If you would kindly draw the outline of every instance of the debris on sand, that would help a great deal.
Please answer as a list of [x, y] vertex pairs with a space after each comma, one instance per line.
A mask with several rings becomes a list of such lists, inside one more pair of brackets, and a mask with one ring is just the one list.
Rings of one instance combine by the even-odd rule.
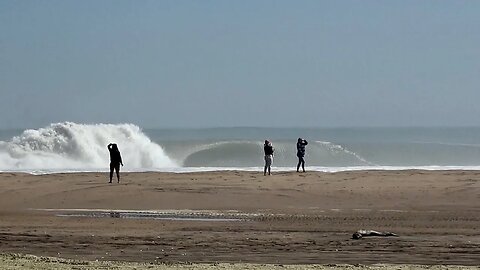
[[352, 235], [352, 239], [360, 239], [364, 237], [378, 236], [383, 237], [390, 237], [388, 236], [398, 237], [398, 235], [394, 233], [388, 232], [382, 232], [371, 230], [359, 230]]

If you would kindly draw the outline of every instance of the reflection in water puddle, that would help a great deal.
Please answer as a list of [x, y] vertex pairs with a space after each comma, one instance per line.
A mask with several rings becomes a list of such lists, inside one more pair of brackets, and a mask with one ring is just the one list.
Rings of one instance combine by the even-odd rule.
[[227, 221], [245, 221], [245, 219], [235, 218], [222, 217], [196, 216], [176, 215], [172, 214], [168, 215], [158, 214], [129, 213], [127, 212], [113, 212], [107, 213], [100, 212], [96, 213], [70, 213], [58, 214], [55, 216], [62, 217], [82, 217], [105, 218], [114, 218], [137, 219], [149, 219], [160, 220], [183, 221], [206, 221], [210, 222]]
[[202, 210], [204, 211], [184, 211], [180, 210], [176, 211], [174, 210], [164, 211], [146, 210], [142, 211], [136, 210], [118, 210], [96, 209], [34, 209], [40, 211], [52, 212], [59, 217], [74, 217], [97, 218], [112, 218], [135, 219], [148, 219], [159, 220], [182, 221], [195, 221], [218, 222], [247, 221], [252, 217], [251, 215], [242, 213], [233, 213], [231, 212], [223, 213], [212, 211]]

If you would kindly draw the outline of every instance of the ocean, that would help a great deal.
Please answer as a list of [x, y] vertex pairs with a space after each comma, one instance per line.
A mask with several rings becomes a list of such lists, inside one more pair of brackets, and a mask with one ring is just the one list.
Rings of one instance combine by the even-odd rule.
[[306, 170], [331, 172], [351, 170], [372, 170], [415, 169], [441, 170], [454, 169], [480, 170], [480, 127], [431, 127], [393, 128], [373, 127], [345, 128], [256, 128], [252, 127], [189, 129], [144, 129], [132, 124], [81, 124], [65, 122], [52, 124], [39, 129], [15, 130], [0, 130], [0, 171], [7, 172], [47, 173], [70, 172], [104, 171], [108, 169], [109, 155], [106, 145], [111, 142], [118, 143], [125, 165], [122, 171], [150, 171], [183, 172], [226, 170], [240, 170], [263, 171], [263, 143], [265, 139], [271, 140], [275, 149], [273, 171], [294, 171], [297, 162], [296, 153], [296, 142], [299, 137], [306, 139], [309, 143], [306, 148]]

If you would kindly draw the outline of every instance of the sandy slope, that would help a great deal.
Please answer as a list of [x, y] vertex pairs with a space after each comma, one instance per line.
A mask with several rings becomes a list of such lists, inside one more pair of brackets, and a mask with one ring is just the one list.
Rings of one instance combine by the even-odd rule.
[[[379, 263], [480, 265], [480, 172], [450, 171], [365, 171], [355, 172], [298, 174], [287, 172], [265, 177], [259, 172], [222, 172], [175, 174], [167, 173], [125, 173], [121, 184], [107, 184], [106, 174], [91, 173], [46, 175], [38, 176], [14, 173], [0, 173], [0, 252], [8, 253], [12, 252], [87, 260], [114, 260], [148, 262], [236, 262], [287, 264], [335, 263], [364, 264]], [[82, 217], [58, 217], [57, 214], [75, 214], [75, 211], [41, 211], [32, 209], [60, 209], [103, 209], [156, 210], [175, 215], [188, 213], [189, 217], [212, 215], [217, 217], [237, 215], [247, 217], [239, 221], [160, 220], [119, 218], [114, 215], [102, 218]], [[359, 229], [370, 229], [399, 233], [399, 238], [367, 238], [360, 240], [350, 239], [352, 233]]]

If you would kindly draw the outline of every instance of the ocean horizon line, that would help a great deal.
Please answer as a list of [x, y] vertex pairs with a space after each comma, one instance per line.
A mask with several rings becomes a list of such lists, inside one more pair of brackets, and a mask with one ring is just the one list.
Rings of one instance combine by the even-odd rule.
[[268, 126], [243, 125], [221, 126], [159, 126], [143, 125], [133, 122], [128, 122], [124, 121], [120, 122], [106, 122], [102, 121], [98, 122], [85, 122], [63, 121], [51, 122], [43, 125], [27, 126], [0, 127], [0, 131], [9, 131], [16, 130], [21, 131], [29, 129], [38, 129], [52, 124], [73, 123], [77, 124], [94, 125], [110, 124], [114, 125], [131, 124], [138, 126], [145, 130], [205, 130], [228, 129], [303, 129], [418, 129], [441, 129], [470, 128], [480, 128], [480, 125], [337, 125], [339, 126], [331, 125], [319, 126], [307, 125], [292, 125], [278, 126], [276, 125]]

